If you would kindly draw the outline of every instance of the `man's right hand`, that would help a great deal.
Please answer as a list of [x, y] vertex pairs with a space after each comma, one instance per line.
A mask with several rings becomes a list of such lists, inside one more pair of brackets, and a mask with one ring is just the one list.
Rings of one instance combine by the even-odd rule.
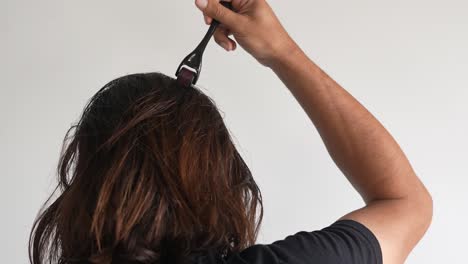
[[[228, 51], [236, 49], [236, 41], [261, 64], [270, 67], [277, 60], [299, 49], [299, 48], [286, 31], [281, 24], [271, 8], [265, 0], [229, 0], [232, 4], [234, 12], [219, 4], [219, 0], [196, 0], [195, 4], [203, 13], [206, 23], [210, 24], [213, 18], [218, 20], [221, 24], [215, 32], [214, 37], [217, 43]], [[235, 40], [228, 37], [232, 34]]]

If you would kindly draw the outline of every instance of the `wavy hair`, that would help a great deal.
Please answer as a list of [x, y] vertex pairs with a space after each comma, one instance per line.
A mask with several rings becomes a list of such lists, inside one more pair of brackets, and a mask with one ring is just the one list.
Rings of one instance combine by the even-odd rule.
[[192, 255], [214, 252], [224, 258], [242, 250], [255, 243], [263, 215], [263, 205], [260, 191], [254, 180], [248, 167], [238, 152], [214, 102], [196, 87], [188, 88], [178, 87], [174, 79], [159, 73], [143, 73], [127, 75], [111, 81], [98, 91], [88, 102], [78, 122], [72, 125], [65, 135], [57, 169], [58, 186], [41, 209], [33, 225], [29, 241], [29, 257], [32, 264], [57, 263], [63, 264], [72, 263], [189, 263]]

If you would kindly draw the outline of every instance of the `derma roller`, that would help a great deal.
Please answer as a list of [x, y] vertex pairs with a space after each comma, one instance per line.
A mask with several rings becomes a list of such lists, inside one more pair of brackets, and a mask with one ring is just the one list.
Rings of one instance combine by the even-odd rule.
[[[213, 19], [211, 24], [207, 32], [202, 40], [196, 48], [189, 54], [185, 57], [178, 67], [175, 74], [177, 78], [177, 83], [184, 87], [190, 87], [191, 85], [195, 85], [198, 80], [201, 71], [202, 63], [202, 57], [208, 43], [214, 33], [220, 22], [214, 19]], [[232, 6], [230, 2], [225, 2], [223, 1], [219, 3], [228, 9], [232, 10]]]

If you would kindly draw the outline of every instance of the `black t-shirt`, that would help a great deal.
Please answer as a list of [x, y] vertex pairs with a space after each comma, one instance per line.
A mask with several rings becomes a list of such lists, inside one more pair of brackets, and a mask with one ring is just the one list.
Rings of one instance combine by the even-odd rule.
[[[289, 235], [284, 239], [276, 241], [270, 244], [256, 244], [249, 247], [240, 252], [229, 257], [226, 261], [216, 263], [239, 264], [329, 264], [383, 264], [382, 255], [380, 245], [374, 234], [366, 227], [361, 223], [351, 220], [340, 220], [327, 227], [316, 231], [300, 231], [293, 235]], [[197, 263], [215, 263], [206, 259]]]

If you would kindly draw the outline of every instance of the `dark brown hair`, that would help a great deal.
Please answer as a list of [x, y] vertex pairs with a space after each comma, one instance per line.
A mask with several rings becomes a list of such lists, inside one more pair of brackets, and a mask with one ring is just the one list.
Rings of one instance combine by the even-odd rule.
[[[59, 183], [55, 191], [45, 203], [34, 223], [29, 242], [29, 255], [31, 263], [187, 263], [192, 255], [205, 252], [218, 252], [225, 258], [255, 243], [263, 215], [263, 205], [260, 191], [253, 178], [249, 169], [237, 150], [214, 102], [197, 88], [178, 87], [174, 79], [159, 73], [144, 73], [125, 76], [112, 81], [99, 90], [89, 101], [79, 121], [68, 130], [65, 136], [57, 171]], [[53, 202], [49, 204], [57, 190], [61, 191]]]

